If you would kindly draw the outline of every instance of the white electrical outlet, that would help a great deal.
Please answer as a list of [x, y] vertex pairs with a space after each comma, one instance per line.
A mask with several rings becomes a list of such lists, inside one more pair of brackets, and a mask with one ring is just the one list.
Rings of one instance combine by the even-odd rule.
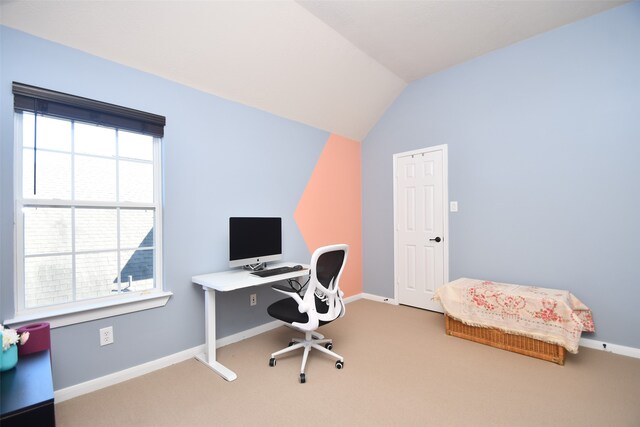
[[100, 345], [103, 346], [108, 344], [112, 344], [114, 341], [113, 328], [114, 327], [110, 326], [109, 327], [103, 328], [99, 330]]
[[257, 295], [255, 294], [251, 294], [250, 297], [250, 306], [255, 306], [257, 303]]

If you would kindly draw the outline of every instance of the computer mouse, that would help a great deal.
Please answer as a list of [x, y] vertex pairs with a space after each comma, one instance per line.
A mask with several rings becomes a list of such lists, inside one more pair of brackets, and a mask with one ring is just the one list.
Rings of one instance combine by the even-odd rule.
[[301, 270], [304, 268], [300, 265], [296, 265], [291, 268], [295, 271]]

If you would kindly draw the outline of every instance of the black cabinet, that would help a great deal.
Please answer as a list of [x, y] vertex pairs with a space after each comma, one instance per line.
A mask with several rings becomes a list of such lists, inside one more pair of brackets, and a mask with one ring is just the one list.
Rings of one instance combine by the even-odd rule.
[[1, 427], [22, 426], [36, 426], [40, 427], [55, 426], [55, 417], [53, 388], [50, 353], [48, 350], [21, 356], [15, 368], [0, 374], [0, 423]]

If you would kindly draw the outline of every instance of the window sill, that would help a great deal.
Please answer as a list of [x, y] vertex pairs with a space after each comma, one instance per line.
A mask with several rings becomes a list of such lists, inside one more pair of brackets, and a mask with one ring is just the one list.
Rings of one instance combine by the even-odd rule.
[[41, 311], [19, 315], [11, 319], [7, 319], [4, 324], [13, 327], [18, 327], [29, 323], [43, 321], [50, 323], [51, 329], [56, 328], [114, 316], [160, 307], [165, 305], [173, 294], [172, 292], [159, 292], [155, 293], [134, 295], [129, 298], [99, 302], [77, 307], [46, 311]]

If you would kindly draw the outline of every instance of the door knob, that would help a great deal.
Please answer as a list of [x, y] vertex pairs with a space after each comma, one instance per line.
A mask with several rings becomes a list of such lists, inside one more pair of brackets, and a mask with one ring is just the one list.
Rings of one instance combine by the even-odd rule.
[[429, 239], [431, 241], [440, 242], [442, 239], [439, 237], [435, 237], [437, 238]]

